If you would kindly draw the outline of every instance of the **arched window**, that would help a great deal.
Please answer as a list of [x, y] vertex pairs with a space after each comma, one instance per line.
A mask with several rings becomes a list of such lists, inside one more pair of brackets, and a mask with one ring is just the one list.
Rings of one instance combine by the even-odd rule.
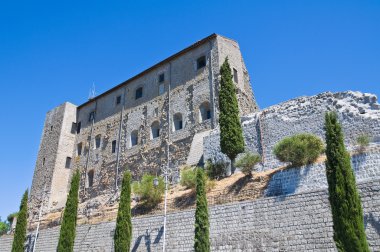
[[135, 94], [135, 98], [136, 100], [142, 97], [143, 95], [143, 89], [144, 88], [140, 87], [136, 89]]
[[96, 149], [100, 148], [101, 142], [101, 135], [100, 134], [95, 137], [94, 149]]
[[94, 170], [89, 170], [91, 171], [88, 171], [87, 175], [88, 183], [88, 187], [92, 187], [93, 186], [94, 174]]
[[206, 101], [202, 103], [199, 108], [199, 118], [200, 122], [202, 122], [206, 120], [211, 119], [211, 114], [210, 103], [207, 101]]
[[132, 147], [138, 144], [138, 132], [139, 131], [135, 130], [131, 132], [130, 143], [131, 143], [130, 146]]
[[183, 118], [181, 113], [176, 113], [173, 117], [173, 121], [174, 131], [177, 131], [182, 129], [183, 127]]
[[151, 139], [158, 138], [160, 135], [160, 126], [158, 121], [154, 121], [151, 126]]

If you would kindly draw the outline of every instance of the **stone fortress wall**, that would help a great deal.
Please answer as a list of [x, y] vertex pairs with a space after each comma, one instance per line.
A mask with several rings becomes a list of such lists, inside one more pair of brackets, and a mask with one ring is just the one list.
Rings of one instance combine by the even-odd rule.
[[[60, 211], [64, 206], [69, 187], [70, 172], [78, 168], [81, 170], [80, 199], [81, 204], [80, 215], [85, 216], [99, 206], [117, 197], [118, 189], [121, 179], [121, 175], [126, 167], [132, 171], [134, 179], [138, 179], [146, 172], [160, 174], [162, 166], [169, 164], [173, 169], [185, 164], [196, 164], [201, 161], [203, 146], [203, 135], [217, 125], [218, 115], [219, 69], [225, 58], [229, 58], [231, 68], [235, 69], [235, 82], [239, 99], [240, 112], [243, 116], [258, 110], [253, 95], [248, 74], [237, 42], [221, 36], [213, 34], [163, 61], [110, 90], [77, 107], [67, 102], [48, 113], [35, 170], [30, 200], [30, 216], [33, 224], [37, 221], [39, 209], [44, 197], [43, 214]], [[204, 66], [198, 67], [198, 60], [204, 57]], [[138, 88], [142, 88], [141, 97], [137, 97]], [[54, 126], [51, 133], [50, 129], [53, 124], [59, 124], [64, 126]], [[44, 158], [46, 163], [42, 165]], [[160, 136], [154, 138], [155, 134]]]

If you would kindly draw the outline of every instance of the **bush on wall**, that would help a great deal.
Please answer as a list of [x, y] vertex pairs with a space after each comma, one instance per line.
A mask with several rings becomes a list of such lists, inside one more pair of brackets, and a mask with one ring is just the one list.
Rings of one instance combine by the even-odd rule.
[[[181, 172], [181, 177], [180, 184], [188, 189], [192, 189], [194, 190], [196, 189], [197, 177], [197, 171], [198, 169], [202, 169], [203, 171], [203, 168], [199, 167], [185, 167]], [[206, 190], [208, 191], [215, 187], [215, 181], [209, 179], [207, 175], [205, 174], [204, 173], [206, 184]]]
[[154, 180], [156, 176], [148, 174], [144, 174], [140, 182], [135, 182], [132, 184], [133, 192], [139, 196], [142, 205], [147, 208], [152, 208], [156, 206], [162, 201], [162, 197], [164, 193], [165, 189], [165, 185], [164, 180], [162, 177], [158, 177], [158, 186], [154, 186]]
[[279, 160], [283, 162], [290, 162], [292, 166], [300, 166], [312, 163], [323, 153], [324, 149], [324, 145], [321, 139], [317, 136], [310, 134], [304, 133], [285, 138], [275, 145], [274, 149], [274, 153]]
[[252, 171], [254, 170], [254, 166], [260, 162], [261, 161], [261, 157], [259, 154], [253, 153], [246, 151], [245, 153], [241, 155], [235, 163], [235, 166], [241, 169], [242, 172], [247, 176], [252, 176]]
[[218, 180], [226, 176], [227, 168], [228, 165], [227, 164], [222, 162], [212, 163], [211, 160], [207, 160], [205, 166], [205, 170], [208, 177], [212, 179], [216, 179]]

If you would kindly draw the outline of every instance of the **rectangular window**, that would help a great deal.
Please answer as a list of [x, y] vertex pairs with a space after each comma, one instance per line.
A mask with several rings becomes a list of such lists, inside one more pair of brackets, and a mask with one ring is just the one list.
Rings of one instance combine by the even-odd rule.
[[119, 105], [121, 102], [121, 96], [117, 96], [116, 99], [116, 105]]
[[91, 111], [93, 112], [90, 112], [89, 117], [89, 122], [93, 122], [91, 121], [95, 120], [95, 111]]
[[116, 151], [116, 143], [117, 143], [115, 139], [113, 142], [112, 140], [112, 153], [115, 153]]
[[81, 122], [78, 122], [77, 125], [77, 134], [79, 134], [81, 130]]
[[165, 81], [165, 74], [163, 73], [161, 74], [160, 74], [158, 79], [159, 83], [161, 83]]
[[80, 156], [82, 155], [82, 143], [78, 143], [77, 146], [77, 155]]
[[198, 58], [197, 61], [197, 70], [198, 70], [206, 66], [206, 57], [204, 56], [202, 56]]
[[238, 83], [238, 73], [236, 69], [234, 67], [233, 70], [233, 78], [235, 83]]
[[95, 144], [94, 149], [96, 149], [100, 148], [101, 142], [101, 135], [97, 135], [95, 138]]
[[143, 95], [143, 88], [141, 87], [139, 88], [137, 88], [135, 92], [135, 99], [138, 99], [142, 97]]
[[162, 84], [159, 84], [159, 95], [162, 95], [165, 91], [165, 87], [164, 83], [160, 83]]
[[71, 157], [66, 157], [66, 161], [65, 168], [70, 168], [71, 166]]

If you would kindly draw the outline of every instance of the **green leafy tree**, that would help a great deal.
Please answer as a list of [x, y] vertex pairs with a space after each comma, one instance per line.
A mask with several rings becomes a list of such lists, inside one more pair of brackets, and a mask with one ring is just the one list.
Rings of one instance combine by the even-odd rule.
[[206, 252], [210, 251], [209, 229], [208, 208], [207, 200], [206, 195], [206, 177], [202, 168], [197, 168], [196, 181], [196, 200], [195, 223], [195, 231], [194, 248], [195, 252]]
[[18, 211], [18, 216], [16, 225], [14, 238], [12, 246], [12, 252], [23, 252], [24, 250], [24, 245], [26, 237], [27, 219], [27, 208], [28, 194], [28, 190], [26, 190], [23, 195], [21, 203], [19, 213]]
[[130, 252], [130, 247], [132, 236], [131, 208], [131, 173], [128, 171], [126, 171], [123, 177], [122, 186], [119, 205], [115, 231], [114, 238], [114, 248], [115, 252]]
[[355, 177], [351, 165], [349, 153], [345, 150], [344, 138], [340, 124], [337, 117], [336, 113], [330, 112], [325, 114], [326, 154], [327, 158], [326, 163], [326, 173], [328, 184], [329, 198], [333, 219], [334, 239], [339, 251], [347, 251], [364, 252], [369, 251], [364, 227], [363, 214], [360, 198], [356, 186]]
[[136, 182], [132, 184], [133, 192], [139, 196], [140, 198], [140, 205], [145, 208], [147, 209], [151, 209], [157, 206], [162, 200], [165, 189], [165, 185], [164, 181], [162, 177], [158, 177], [158, 186], [154, 186], [154, 180], [156, 176], [148, 174], [144, 174], [141, 181], [140, 182]]
[[0, 236], [7, 233], [9, 229], [9, 223], [6, 221], [2, 221], [0, 216]]
[[235, 170], [234, 163], [236, 156], [240, 153], [244, 151], [244, 141], [240, 119], [239, 112], [238, 101], [236, 95], [236, 89], [232, 79], [231, 69], [227, 58], [226, 58], [220, 69], [221, 81], [221, 85], [219, 95], [219, 107], [220, 113], [219, 117], [220, 133], [220, 141], [221, 151], [229, 157], [231, 161], [231, 173], [233, 174]]
[[64, 252], [73, 251], [76, 232], [77, 208], [78, 210], [78, 193], [80, 178], [79, 170], [76, 170], [72, 178], [70, 190], [67, 198], [66, 205], [64, 212], [60, 231], [60, 235], [57, 250], [59, 252]]

